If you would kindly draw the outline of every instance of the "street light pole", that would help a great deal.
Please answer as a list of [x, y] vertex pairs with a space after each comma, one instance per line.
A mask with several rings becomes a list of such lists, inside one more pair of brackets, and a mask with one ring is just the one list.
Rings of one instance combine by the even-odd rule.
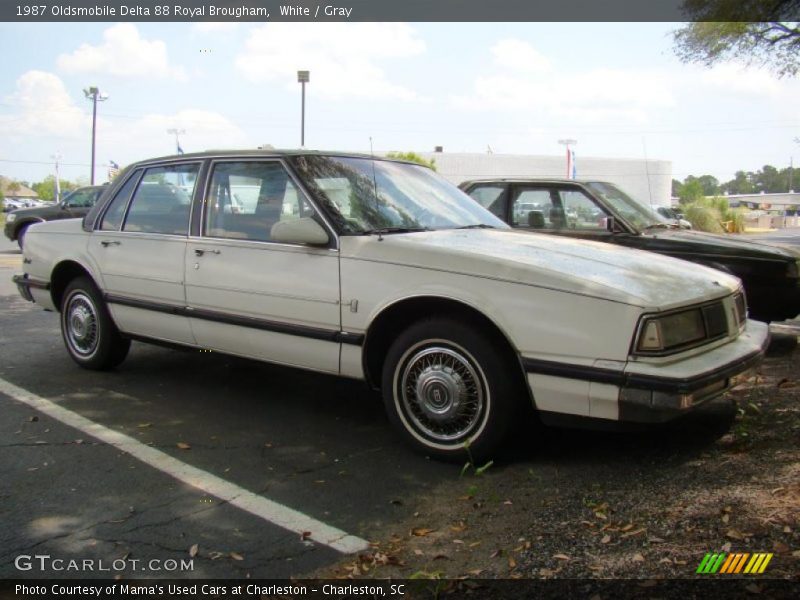
[[573, 139], [559, 139], [558, 143], [566, 146], [567, 155], [566, 166], [566, 176], [568, 179], [571, 178], [570, 169], [571, 156], [570, 151], [570, 146], [577, 144], [577, 140]]
[[96, 127], [97, 103], [108, 99], [108, 95], [101, 92], [96, 86], [92, 86], [83, 90], [86, 98], [92, 101], [93, 105], [92, 120], [92, 132], [91, 155], [91, 175], [90, 180], [92, 186], [95, 182], [95, 157], [96, 135]]
[[310, 80], [310, 71], [304, 70], [297, 71], [298, 83], [301, 83], [301, 148], [305, 146], [304, 136], [305, 124], [305, 86]]
[[60, 175], [59, 164], [62, 157], [61, 153], [57, 153], [50, 156], [55, 162], [55, 177], [54, 196], [54, 200], [57, 205], [60, 201]]

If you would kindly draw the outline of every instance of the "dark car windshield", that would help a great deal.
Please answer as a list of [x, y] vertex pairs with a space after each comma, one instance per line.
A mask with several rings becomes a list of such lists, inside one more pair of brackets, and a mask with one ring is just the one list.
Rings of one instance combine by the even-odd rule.
[[609, 205], [632, 226], [639, 230], [657, 227], [669, 227], [670, 223], [654, 210], [630, 197], [619, 188], [612, 184], [604, 182], [588, 182], [586, 185]]
[[289, 158], [300, 178], [319, 203], [325, 206], [343, 233], [360, 234], [379, 231], [385, 233], [470, 227], [508, 228], [506, 224], [486, 210], [456, 187], [426, 167], [378, 159], [312, 155]]

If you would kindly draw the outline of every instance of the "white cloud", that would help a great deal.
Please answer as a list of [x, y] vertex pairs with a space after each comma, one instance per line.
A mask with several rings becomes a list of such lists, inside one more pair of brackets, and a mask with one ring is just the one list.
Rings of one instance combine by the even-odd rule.
[[423, 53], [426, 47], [413, 28], [405, 24], [391, 23], [280, 23], [266, 25], [253, 29], [246, 42], [244, 51], [237, 56], [235, 63], [237, 68], [245, 78], [254, 83], [276, 81], [291, 89], [297, 89], [296, 74], [298, 70], [310, 70], [315, 94], [335, 99], [351, 97], [370, 98], [392, 98], [409, 101], [420, 99], [416, 92], [402, 85], [390, 81], [380, 63], [394, 59], [411, 57]]
[[750, 68], [734, 63], [724, 63], [709, 69], [705, 69], [696, 75], [704, 85], [716, 88], [721, 92], [749, 95], [777, 95], [782, 89], [781, 83], [770, 72], [760, 69]]
[[94, 73], [124, 77], [175, 78], [181, 80], [187, 79], [183, 68], [170, 66], [166, 44], [163, 40], [148, 40], [141, 37], [136, 25], [129, 23], [121, 23], [104, 30], [102, 44], [95, 46], [85, 43], [69, 54], [61, 54], [56, 61], [59, 69], [73, 73]]
[[545, 72], [550, 70], [551, 66], [550, 60], [543, 55], [527, 42], [516, 39], [506, 39], [498, 42], [490, 49], [495, 62], [498, 66], [521, 72]]
[[5, 99], [13, 108], [14, 113], [0, 117], [0, 132], [9, 136], [50, 135], [61, 137], [73, 137], [86, 132], [88, 116], [74, 103], [61, 79], [54, 74], [42, 71], [33, 70], [25, 73], [17, 79], [15, 91]]
[[[15, 92], [3, 99], [13, 107], [10, 114], [0, 116], [0, 139], [17, 147], [26, 146], [37, 160], [45, 160], [52, 152], [60, 151], [64, 162], [88, 166], [91, 128], [90, 102], [76, 103], [67, 91], [65, 85], [57, 75], [40, 71], [29, 71], [17, 79]], [[186, 133], [181, 136], [181, 144], [186, 152], [200, 151], [213, 148], [244, 147], [254, 144], [239, 126], [220, 113], [193, 108], [185, 108], [169, 114], [149, 114], [134, 119], [120, 118], [104, 115], [102, 110], [98, 111], [97, 132], [97, 176], [101, 182], [104, 176], [102, 165], [111, 159], [121, 164], [126, 164], [136, 160], [175, 153], [174, 138], [166, 133], [171, 128], [185, 129]], [[83, 174], [85, 166], [78, 169]]]
[[611, 117], [629, 118], [638, 121], [646, 120], [648, 111], [657, 108], [666, 108], [675, 104], [669, 77], [659, 73], [608, 69], [594, 69], [584, 72], [566, 75], [559, 74], [528, 76], [520, 74], [480, 76], [474, 81], [472, 94], [452, 97], [452, 102], [459, 108], [475, 110], [506, 110], [511, 109], [535, 112], [544, 111], [548, 114], [592, 119]]
[[202, 22], [194, 23], [192, 27], [195, 32], [203, 34], [210, 33], [229, 33], [234, 31], [239, 27], [239, 23], [235, 22], [209, 22]]

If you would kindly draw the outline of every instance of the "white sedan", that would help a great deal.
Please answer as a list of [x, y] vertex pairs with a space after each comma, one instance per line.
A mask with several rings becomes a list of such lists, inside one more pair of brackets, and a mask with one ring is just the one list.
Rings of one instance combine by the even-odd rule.
[[[767, 326], [747, 319], [741, 281], [721, 272], [666, 257], [598, 243], [514, 231], [425, 166], [364, 156], [302, 152], [243, 151], [190, 154], [138, 162], [124, 170], [85, 218], [32, 225], [24, 249], [25, 273], [15, 277], [22, 296], [59, 313], [66, 349], [77, 364], [90, 369], [113, 369], [125, 359], [132, 339], [190, 346], [363, 380], [381, 391], [390, 420], [414, 447], [437, 457], [489, 456], [509, 435], [532, 407], [544, 422], [650, 422], [671, 419], [726, 391], [735, 379], [762, 359], [768, 336]], [[252, 202], [236, 202], [242, 189], [252, 190]]]

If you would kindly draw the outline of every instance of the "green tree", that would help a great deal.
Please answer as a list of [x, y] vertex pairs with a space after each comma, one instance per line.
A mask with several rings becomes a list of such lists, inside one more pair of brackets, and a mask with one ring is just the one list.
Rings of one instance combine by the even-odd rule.
[[697, 178], [697, 180], [700, 184], [703, 190], [703, 196], [713, 196], [719, 194], [719, 181], [714, 177], [710, 175], [703, 175]]
[[681, 188], [679, 198], [681, 204], [688, 204], [703, 199], [704, 195], [703, 188], [698, 179], [692, 176], [688, 176]]
[[679, 180], [675, 179], [672, 179], [671, 192], [671, 196], [674, 197], [679, 197], [682, 186], [682, 184]]
[[800, 4], [800, 0], [774, 0], [767, 2], [760, 0], [685, 0], [682, 7], [690, 23], [673, 32], [675, 54], [684, 62], [700, 63], [709, 66], [728, 60], [740, 60], [747, 64], [756, 64], [768, 67], [780, 77], [796, 75], [800, 69], [800, 29], [796, 20]]
[[386, 154], [387, 158], [390, 158], [412, 162], [426, 166], [436, 171], [435, 159], [427, 159], [414, 152], [399, 152], [393, 151]]
[[[52, 201], [55, 199], [55, 177], [52, 175], [48, 175], [45, 179], [40, 182], [36, 183], [31, 186], [41, 200]], [[60, 190], [62, 195], [79, 187], [75, 183], [61, 179], [60, 181]]]
[[753, 173], [739, 170], [735, 174], [734, 179], [726, 183], [721, 186], [721, 191], [731, 194], [746, 194], [755, 193], [756, 191], [753, 181]]

